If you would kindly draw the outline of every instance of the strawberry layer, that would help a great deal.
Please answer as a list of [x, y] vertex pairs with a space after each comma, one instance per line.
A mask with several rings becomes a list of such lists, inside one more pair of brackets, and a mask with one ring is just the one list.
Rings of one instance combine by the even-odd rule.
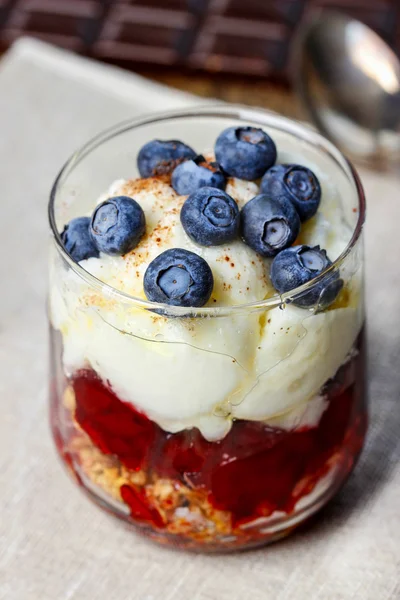
[[[158, 476], [181, 481], [194, 487], [206, 490], [213, 507], [231, 512], [233, 523], [238, 524], [278, 511], [290, 513], [301, 498], [310, 493], [316, 484], [329, 471], [334, 457], [350, 466], [361, 448], [365, 431], [365, 419], [363, 403], [363, 363], [362, 352], [356, 352], [352, 359], [340, 368], [334, 379], [329, 381], [322, 392], [327, 401], [327, 407], [317, 426], [299, 426], [290, 430], [270, 427], [262, 422], [236, 420], [229, 433], [220, 441], [209, 443], [195, 427], [175, 434], [166, 432], [129, 403], [123, 401], [91, 370], [83, 370], [76, 373], [72, 380], [76, 404], [75, 417], [80, 426], [103, 453], [115, 455], [126, 468], [136, 471], [141, 469]], [[150, 522], [158, 528], [163, 521], [156, 510], [146, 504], [146, 496], [132, 487], [124, 486], [120, 495], [129, 506], [134, 519]]]

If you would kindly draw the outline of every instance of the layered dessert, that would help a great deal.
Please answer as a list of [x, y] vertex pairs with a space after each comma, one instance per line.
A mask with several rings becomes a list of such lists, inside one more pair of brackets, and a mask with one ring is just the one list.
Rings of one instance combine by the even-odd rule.
[[149, 140], [136, 157], [139, 176], [112, 181], [100, 198], [93, 198], [92, 212], [71, 219], [63, 228], [60, 237], [69, 258], [51, 263], [50, 314], [59, 379], [53, 396], [52, 423], [59, 452], [83, 487], [104, 506], [164, 543], [204, 549], [238, 548], [261, 543], [290, 531], [329, 499], [349, 474], [362, 446], [366, 424], [363, 383], [363, 338], [362, 273], [359, 247], [346, 255], [358, 215], [358, 204], [343, 195], [331, 173], [300, 147], [254, 126], [228, 127], [199, 154], [182, 140]]

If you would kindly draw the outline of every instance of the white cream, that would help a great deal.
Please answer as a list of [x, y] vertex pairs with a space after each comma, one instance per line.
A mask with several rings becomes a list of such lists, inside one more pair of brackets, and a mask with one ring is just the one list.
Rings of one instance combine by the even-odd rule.
[[[64, 364], [68, 374], [89, 365], [110, 384], [121, 399], [131, 402], [167, 431], [176, 432], [188, 427], [198, 427], [208, 440], [221, 439], [229, 430], [234, 418], [266, 421], [281, 428], [317, 424], [326, 406], [326, 400], [318, 394], [324, 383], [334, 375], [351, 350], [362, 323], [362, 310], [360, 306], [360, 273], [350, 272], [349, 299], [345, 308], [332, 309], [318, 314], [291, 305], [262, 312], [243, 312], [224, 317], [200, 319], [169, 319], [113, 300], [112, 296], [96, 292], [71, 270], [67, 271], [56, 266], [53, 270], [50, 299], [52, 324], [63, 333]], [[193, 243], [184, 232], [179, 219], [179, 212], [185, 198], [177, 196], [168, 184], [153, 179], [145, 181], [117, 181], [112, 186], [108, 195], [124, 194], [134, 197], [146, 211], [147, 235], [136, 249], [126, 257], [102, 257], [81, 262], [85, 269], [107, 284], [130, 295], [144, 299], [143, 276], [149, 262], [167, 248], [182, 247], [202, 255], [213, 271], [215, 286], [208, 306], [229, 306], [262, 300], [275, 294], [268, 276], [270, 261], [261, 258], [240, 240], [223, 247], [202, 248]], [[301, 243], [321, 244], [333, 261], [343, 250], [351, 237], [351, 227], [341, 203], [339, 191], [318, 165], [298, 159], [316, 172], [322, 187], [322, 200], [318, 214], [302, 228]], [[240, 207], [257, 194], [258, 188], [255, 183], [231, 180], [226, 191], [235, 198]], [[281, 153], [280, 162], [294, 162], [293, 157]]]

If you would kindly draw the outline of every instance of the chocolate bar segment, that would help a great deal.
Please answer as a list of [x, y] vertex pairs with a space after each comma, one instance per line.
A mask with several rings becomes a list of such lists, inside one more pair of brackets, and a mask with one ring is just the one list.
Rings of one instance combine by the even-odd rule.
[[97, 36], [100, 28], [105, 10], [104, 3], [96, 0], [72, 0], [55, 2], [50, 0], [21, 0], [9, 9], [6, 21], [0, 34], [3, 42], [8, 43], [12, 42], [22, 34], [34, 36], [49, 42], [78, 51], [84, 51], [89, 48]]
[[[103, 58], [144, 63], [174, 64], [184, 59], [190, 43], [193, 38], [196, 25], [196, 17], [187, 8], [183, 10], [166, 9], [142, 4], [136, 4], [121, 2], [115, 2], [111, 8], [93, 50], [95, 55]], [[185, 4], [174, 0], [177, 5]]]

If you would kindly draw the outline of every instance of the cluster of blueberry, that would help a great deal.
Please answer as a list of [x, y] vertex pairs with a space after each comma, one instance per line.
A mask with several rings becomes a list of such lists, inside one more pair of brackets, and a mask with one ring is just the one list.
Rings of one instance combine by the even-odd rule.
[[[171, 185], [178, 195], [188, 195], [181, 211], [181, 223], [188, 236], [200, 246], [212, 246], [226, 244], [241, 235], [244, 242], [263, 257], [274, 258], [271, 267], [271, 280], [278, 293], [287, 292], [315, 278], [331, 264], [325, 252], [318, 247], [292, 246], [299, 233], [302, 222], [312, 217], [318, 209], [321, 197], [320, 185], [314, 173], [306, 167], [291, 164], [275, 165], [277, 155], [275, 143], [263, 130], [251, 127], [231, 127], [220, 133], [215, 145], [216, 162], [209, 162], [182, 142], [153, 140], [141, 149], [138, 156], [138, 169], [143, 178], [171, 174]], [[112, 255], [124, 255], [136, 247], [145, 231], [145, 215], [139, 204], [132, 198], [118, 195], [101, 203], [91, 216], [74, 219], [65, 227], [61, 237], [67, 251], [76, 262], [92, 257], [98, 257], [100, 252]], [[198, 307], [204, 305], [211, 296], [213, 285], [212, 271], [206, 261], [195, 253], [179, 248], [164, 251], [148, 265], [144, 278], [144, 291], [149, 300], [176, 306]], [[334, 301], [343, 284], [338, 273], [327, 275], [317, 286], [294, 301], [297, 305], [305, 307], [318, 303], [324, 308]], [[251, 181], [261, 179], [260, 194], [248, 202], [240, 213], [236, 202], [225, 191], [228, 176]]]

